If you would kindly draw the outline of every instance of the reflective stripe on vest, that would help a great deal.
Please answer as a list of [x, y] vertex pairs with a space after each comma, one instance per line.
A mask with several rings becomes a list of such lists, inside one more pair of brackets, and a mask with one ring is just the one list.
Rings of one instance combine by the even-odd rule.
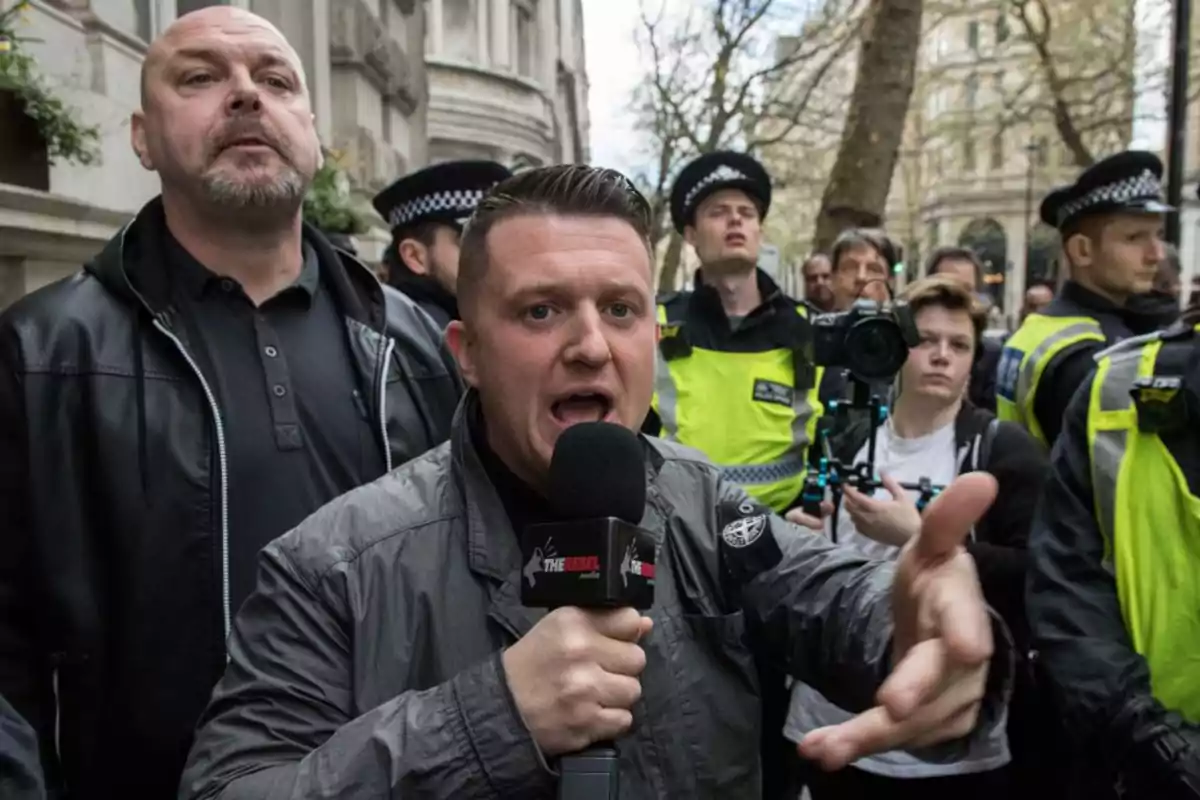
[[1106, 338], [1098, 322], [1089, 317], [1053, 317], [1032, 313], [1006, 343], [999, 361], [997, 376], [997, 415], [1000, 419], [1019, 423], [1047, 447], [1052, 443], [1047, 441], [1034, 412], [1037, 389], [1045, 369], [1052, 359], [1067, 348], [1082, 342], [1091, 340], [1104, 342]]
[[[725, 478], [743, 486], [752, 497], [782, 512], [800, 495], [806, 468], [807, 449], [816, 434], [816, 425], [822, 409], [817, 395], [822, 371], [817, 369], [813, 386], [807, 391], [796, 391], [792, 350], [776, 349], [757, 352], [728, 352], [693, 347], [688, 355], [667, 361], [660, 348], [657, 352], [655, 390], [652, 405], [662, 424], [661, 438], [679, 442], [704, 452], [722, 471]], [[665, 306], [658, 306], [658, 322], [669, 328]], [[806, 314], [808, 309], [799, 306], [798, 313]]]
[[1193, 723], [1200, 723], [1200, 577], [1200, 499], [1191, 493], [1181, 468], [1157, 434], [1138, 430], [1138, 411], [1130, 393], [1138, 377], [1153, 376], [1162, 341], [1157, 340], [1140, 348], [1118, 352], [1100, 359], [1090, 398], [1088, 429], [1092, 484], [1096, 517], [1105, 540], [1105, 565], [1114, 577], [1124, 623], [1134, 649], [1145, 659], [1150, 671], [1153, 694], [1158, 701]]

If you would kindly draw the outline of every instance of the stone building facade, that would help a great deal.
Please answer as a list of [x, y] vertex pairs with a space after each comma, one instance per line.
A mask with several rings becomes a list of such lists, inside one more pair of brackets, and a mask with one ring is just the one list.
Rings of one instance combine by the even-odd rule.
[[[434, 161], [463, 157], [491, 157], [517, 167], [586, 160], [588, 128], [582, 9], [579, 0], [303, 0], [227, 0], [275, 22], [298, 52], [306, 68], [320, 137], [339, 157], [359, 197], [368, 196], [400, 175]], [[19, 31], [59, 98], [102, 132], [97, 163], [87, 166], [64, 162], [48, 165], [35, 131], [16, 147], [0, 135], [0, 309], [25, 293], [77, 270], [129, 217], [159, 190], [156, 176], [140, 168], [129, 144], [129, 119], [139, 102], [139, 72], [148, 42], [181, 14], [219, 2], [200, 0], [33, 0]], [[0, 130], [29, 130], [30, 120], [0, 91]], [[363, 256], [376, 259], [388, 236], [378, 229], [358, 239]], [[17, 0], [0, 0], [0, 9], [12, 7]]]
[[425, 49], [429, 88], [429, 155], [432, 162], [466, 158], [490, 158], [515, 168], [588, 161], [588, 117], [582, 0], [427, 0], [428, 23]]

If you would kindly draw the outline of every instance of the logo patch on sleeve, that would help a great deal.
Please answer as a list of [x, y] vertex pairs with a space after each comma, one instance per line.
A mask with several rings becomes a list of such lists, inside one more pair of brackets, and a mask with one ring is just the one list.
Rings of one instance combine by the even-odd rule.
[[772, 403], [792, 408], [795, 390], [787, 385], [756, 378], [753, 389], [753, 401]]
[[767, 518], [764, 514], [735, 520], [727, 525], [722, 532], [722, 536], [726, 544], [731, 547], [740, 549], [747, 547], [760, 538], [767, 525]]
[[1016, 397], [1022, 362], [1025, 356], [1024, 352], [1015, 348], [1005, 347], [1002, 352], [997, 371], [997, 381], [996, 392], [1010, 402], [1016, 402]]

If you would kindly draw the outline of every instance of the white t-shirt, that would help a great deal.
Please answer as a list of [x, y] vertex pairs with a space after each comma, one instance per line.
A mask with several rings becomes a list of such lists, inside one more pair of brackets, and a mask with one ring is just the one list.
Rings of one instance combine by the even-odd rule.
[[[876, 449], [876, 472], [890, 474], [902, 483], [917, 483], [925, 476], [935, 485], [946, 486], [957, 476], [960, 455], [956, 452], [954, 424], [950, 424], [920, 438], [906, 439], [897, 436], [889, 420], [878, 429]], [[952, 763], [935, 763], [924, 761], [904, 751], [892, 751], [860, 759], [853, 766], [867, 772], [895, 778], [921, 778], [981, 772], [997, 769], [1011, 761], [1004, 724], [1000, 724], [987, 739], [974, 743], [966, 758]], [[848, 721], [853, 715], [830, 702], [815, 689], [805, 684], [798, 683], [793, 686], [789, 713], [784, 732], [785, 737], [797, 742], [811, 730]], [[895, 559], [900, 551], [898, 547], [878, 542], [858, 532], [844, 507], [838, 510], [837, 541], [875, 559]], [[866, 460], [867, 448], [865, 443], [856, 456], [856, 462]], [[888, 499], [890, 495], [882, 486], [875, 493], [875, 498]], [[826, 522], [826, 534], [832, 527]]]

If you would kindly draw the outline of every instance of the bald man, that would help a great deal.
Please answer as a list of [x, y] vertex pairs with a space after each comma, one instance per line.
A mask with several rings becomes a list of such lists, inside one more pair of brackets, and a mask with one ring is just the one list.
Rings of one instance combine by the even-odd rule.
[[429, 317], [399, 295], [386, 300], [372, 271], [301, 222], [301, 201], [322, 159], [304, 75], [295, 51], [272, 25], [247, 11], [216, 5], [180, 18], [151, 46], [143, 68], [141, 109], [132, 116], [132, 146], [144, 168], [158, 173], [162, 191], [78, 275], [26, 296], [0, 318], [0, 692], [38, 732], [47, 781], [73, 798], [173, 797], [198, 717], [226, 663], [225, 641], [233, 615], [254, 584], [256, 552], [328, 501], [445, 440], [461, 385]]

